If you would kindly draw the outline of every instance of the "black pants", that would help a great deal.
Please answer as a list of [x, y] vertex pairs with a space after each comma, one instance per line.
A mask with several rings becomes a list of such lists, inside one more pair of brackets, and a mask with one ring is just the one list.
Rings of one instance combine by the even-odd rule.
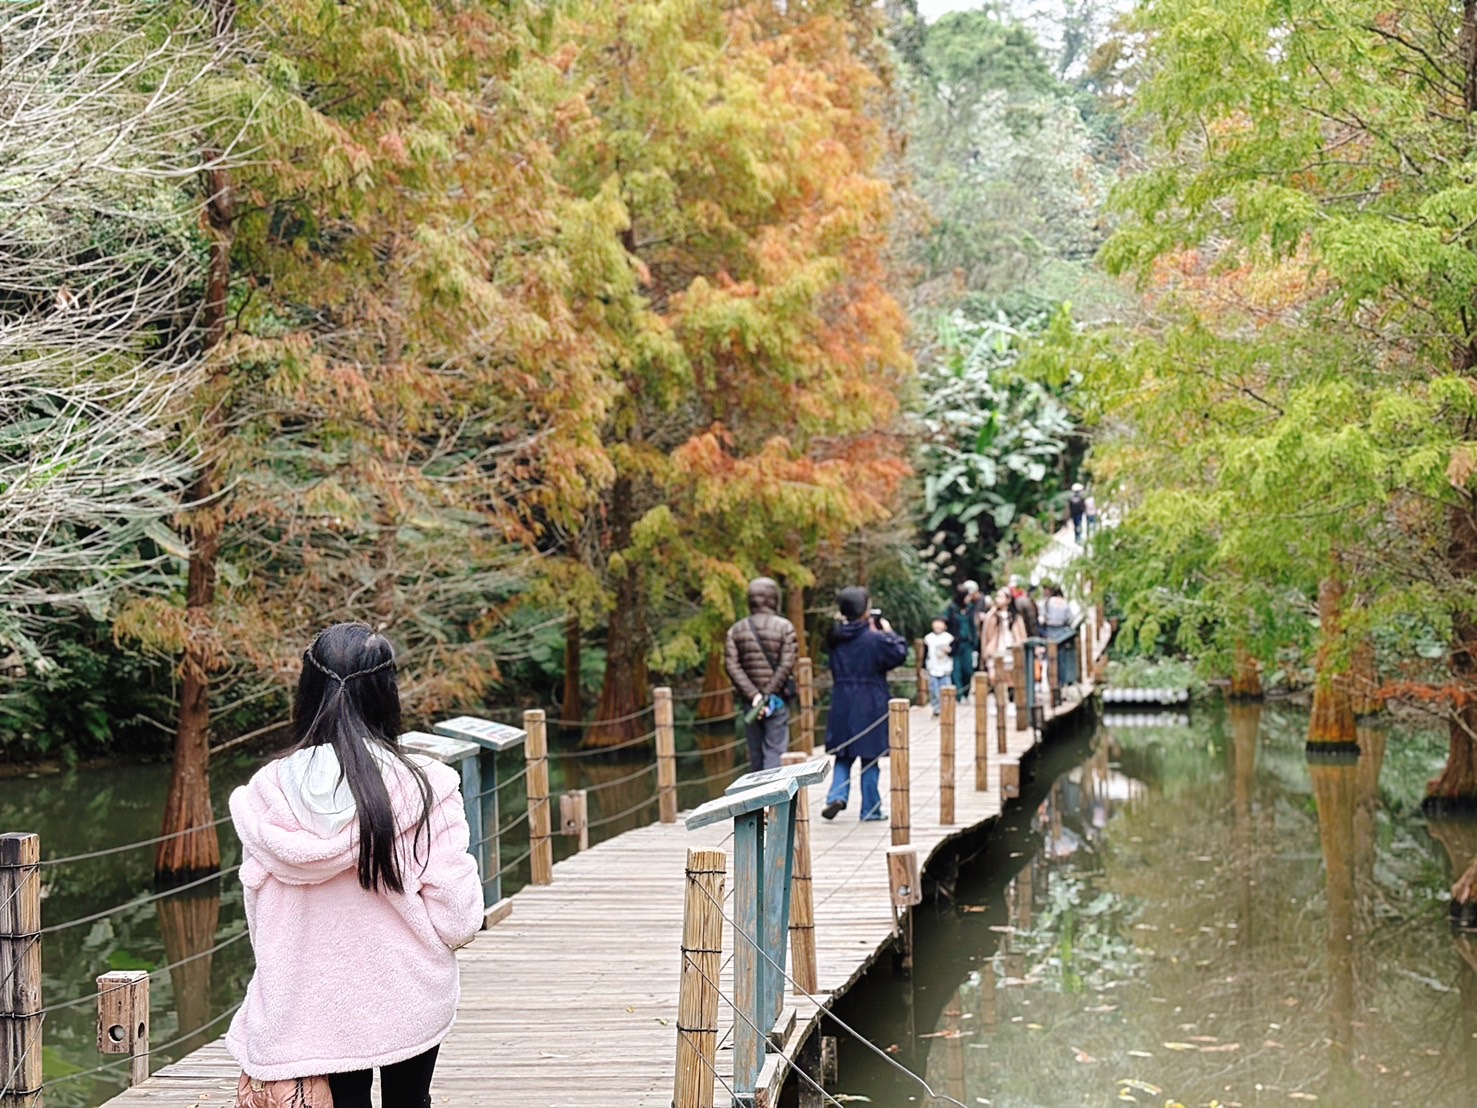
[[[439, 1050], [437, 1046], [413, 1058], [380, 1068], [382, 1108], [426, 1108], [430, 1103], [430, 1088]], [[336, 1108], [372, 1108], [371, 1095], [373, 1070], [362, 1070], [328, 1076]]]

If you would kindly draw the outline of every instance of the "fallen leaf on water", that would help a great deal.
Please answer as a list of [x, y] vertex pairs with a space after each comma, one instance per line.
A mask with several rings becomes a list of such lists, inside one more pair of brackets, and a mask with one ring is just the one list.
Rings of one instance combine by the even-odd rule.
[[1114, 1004], [1105, 1004], [1088, 1007], [1082, 1010], [1086, 1013], [1096, 1014], [1105, 1013], [1110, 1013], [1116, 1011], [1118, 1006]]
[[872, 1103], [871, 1098], [860, 1094], [828, 1094], [826, 1098], [843, 1103]]
[[1305, 1101], [1316, 1101], [1319, 1099], [1317, 1095], [1303, 1092], [1292, 1092], [1288, 1094], [1290, 1099]]
[[1028, 1029], [1037, 1030], [1044, 1030], [1043, 1024], [1035, 1023], [1028, 1023], [1025, 1025]]
[[1236, 1042], [1223, 1044], [1213, 1045], [1205, 1045], [1200, 1047], [1201, 1052], [1210, 1053], [1220, 1053], [1237, 1051], [1241, 1049], [1241, 1044]]
[[1119, 1079], [1118, 1084], [1126, 1088], [1144, 1092], [1156, 1096], [1162, 1092], [1161, 1088], [1153, 1084], [1136, 1079]]
[[1264, 1040], [1263, 1047], [1270, 1049], [1284, 1049], [1284, 1044], [1282, 1044], [1273, 1040], [1268, 1039]]
[[900, 1049], [898, 1044], [895, 1043], [888, 1046], [885, 1050], [886, 1053], [890, 1055], [898, 1053]]
[[960, 910], [964, 912], [976, 913], [980, 913], [988, 911], [988, 906], [980, 905], [960, 905]]
[[1214, 1043], [1219, 1041], [1217, 1037], [1204, 1035], [1190, 1036], [1190, 1042], [1201, 1043]]
[[1119, 1089], [1117, 1100], [1138, 1103], [1138, 1098], [1134, 1096], [1126, 1089]]
[[1099, 1060], [1079, 1048], [1074, 1048], [1074, 1055], [1077, 1062], [1083, 1064], [1094, 1064]]
[[1135, 1050], [1130, 1050], [1125, 1052], [1129, 1057], [1144, 1058], [1151, 1058], [1154, 1056], [1151, 1052]]
[[1016, 928], [1011, 925], [990, 925], [988, 929], [994, 932], [1009, 934], [1016, 934]]
[[1166, 1049], [1174, 1051], [1192, 1051], [1198, 1049], [1193, 1043], [1179, 1042], [1165, 1042], [1161, 1045]]

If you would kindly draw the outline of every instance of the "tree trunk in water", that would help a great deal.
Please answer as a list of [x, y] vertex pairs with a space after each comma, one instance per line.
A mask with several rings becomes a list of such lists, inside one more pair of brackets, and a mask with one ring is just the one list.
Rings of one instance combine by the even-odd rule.
[[[1429, 784], [1423, 808], [1427, 815], [1477, 808], [1477, 700], [1472, 697], [1477, 691], [1477, 621], [1458, 605], [1452, 613], [1453, 638], [1449, 666], [1456, 696], [1449, 727], [1449, 754], [1442, 774]], [[1456, 581], [1467, 581], [1477, 574], [1477, 521], [1473, 518], [1470, 499], [1465, 496], [1448, 511], [1449, 531], [1446, 566]]]
[[1353, 957], [1354, 913], [1353, 844], [1358, 768], [1354, 762], [1327, 763], [1311, 761], [1309, 771], [1318, 810], [1320, 842], [1326, 866], [1327, 912], [1326, 952], [1332, 997], [1329, 1007], [1331, 1049], [1343, 1068], [1352, 1058], [1352, 1031], [1355, 1012]]
[[[215, 945], [221, 899], [219, 888], [214, 886], [207, 895], [182, 894], [161, 900], [158, 905], [158, 915], [166, 960], [171, 967], [169, 972], [179, 1025], [188, 1028], [204, 1028], [211, 1018], [211, 972], [213, 956], [205, 953]], [[214, 1029], [207, 1028], [179, 1044], [182, 1051], [190, 1051], [205, 1045], [216, 1037]]]
[[1243, 644], [1238, 643], [1235, 648], [1230, 689], [1231, 698], [1258, 699], [1264, 695], [1260, 677], [1260, 664]]
[[[613, 746], [636, 739], [654, 728], [650, 716], [638, 714], [650, 706], [649, 677], [647, 666], [648, 631], [644, 574], [640, 566], [627, 561], [616, 581], [616, 602], [608, 623], [606, 667], [594, 724], [587, 733], [581, 745], [590, 748]], [[612, 550], [621, 553], [628, 551], [635, 514], [633, 482], [628, 478], [619, 478], [611, 492]]]
[[1381, 685], [1373, 640], [1366, 634], [1356, 646], [1351, 659], [1350, 678], [1350, 690], [1353, 710], [1356, 716], [1362, 717], [1378, 714], [1385, 709], [1385, 701], [1379, 692]]
[[1360, 754], [1357, 766], [1357, 806], [1354, 818], [1354, 872], [1361, 911], [1372, 902], [1367, 893], [1372, 895], [1375, 888], [1374, 870], [1377, 853], [1377, 822], [1380, 803], [1379, 780], [1386, 749], [1387, 733], [1381, 728], [1360, 726], [1357, 737]]
[[1333, 657], [1342, 636], [1342, 611], [1345, 588], [1336, 572], [1324, 577], [1319, 587], [1320, 644], [1317, 654], [1314, 696], [1308, 736], [1308, 751], [1357, 753], [1355, 716], [1347, 674], [1336, 672]]
[[705, 668], [702, 695], [698, 704], [696, 715], [700, 721], [714, 721], [733, 717], [736, 701], [732, 683], [727, 674], [723, 644], [719, 644], [710, 651]]
[[1233, 838], [1237, 870], [1237, 902], [1238, 942], [1249, 948], [1256, 940], [1253, 922], [1255, 918], [1253, 890], [1255, 878], [1253, 808], [1260, 724], [1263, 708], [1259, 703], [1232, 703], [1228, 708], [1232, 742]]
[[[209, 788], [210, 674], [216, 655], [212, 616], [220, 542], [220, 511], [212, 501], [219, 492], [216, 465], [206, 459], [191, 490], [190, 502], [197, 505], [184, 529], [191, 549], [187, 581], [186, 641], [181, 668], [181, 690], [172, 775], [162, 825], [163, 839], [156, 850], [155, 877], [160, 884], [180, 883], [219, 870], [220, 852]], [[230, 181], [224, 168], [208, 170], [207, 220], [213, 233], [202, 316], [203, 344], [208, 353], [223, 339], [230, 277], [230, 252], [234, 229], [234, 208]], [[213, 403], [205, 421], [205, 450], [214, 450], [225, 431], [219, 406]], [[216, 6], [217, 29], [223, 33], [229, 23], [230, 5], [220, 1]], [[206, 151], [207, 161], [218, 161], [218, 152]]]
[[[209, 787], [210, 670], [214, 650], [210, 625], [219, 542], [214, 529], [196, 528], [188, 574], [187, 624], [189, 631], [181, 673], [181, 693], [171, 780], [165, 807], [161, 834], [167, 836], [156, 847], [155, 881], [166, 885], [186, 882], [219, 869], [220, 851]], [[198, 495], [213, 495], [212, 474], [203, 474], [193, 490]]]
[[572, 722], [580, 721], [583, 716], [583, 706], [581, 678], [582, 633], [579, 620], [572, 616], [566, 620], [564, 658], [564, 676], [562, 700], [560, 708], [560, 719]]

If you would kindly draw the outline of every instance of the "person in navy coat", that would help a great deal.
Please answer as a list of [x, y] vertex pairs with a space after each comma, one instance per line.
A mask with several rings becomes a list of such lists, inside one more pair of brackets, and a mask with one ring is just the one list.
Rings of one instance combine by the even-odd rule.
[[835, 755], [833, 778], [821, 816], [830, 820], [846, 808], [850, 793], [852, 764], [861, 759], [861, 820], [882, 820], [878, 760], [889, 751], [887, 673], [906, 659], [907, 642], [893, 631], [886, 620], [870, 616], [870, 598], [865, 588], [853, 585], [840, 591], [838, 601], [841, 618], [829, 635], [829, 656], [834, 685], [825, 743], [827, 751]]

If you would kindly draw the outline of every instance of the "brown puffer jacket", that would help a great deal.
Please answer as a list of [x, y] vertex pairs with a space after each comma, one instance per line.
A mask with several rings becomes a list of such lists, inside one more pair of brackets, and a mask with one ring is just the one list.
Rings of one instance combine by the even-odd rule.
[[[747, 704], [758, 694], [780, 695], [788, 679], [792, 676], [798, 656], [798, 643], [796, 633], [790, 621], [771, 612], [762, 611], [749, 618], [737, 621], [728, 629], [725, 657], [727, 671], [735, 687]], [[771, 665], [769, 658], [774, 658], [778, 664], [777, 668]]]

